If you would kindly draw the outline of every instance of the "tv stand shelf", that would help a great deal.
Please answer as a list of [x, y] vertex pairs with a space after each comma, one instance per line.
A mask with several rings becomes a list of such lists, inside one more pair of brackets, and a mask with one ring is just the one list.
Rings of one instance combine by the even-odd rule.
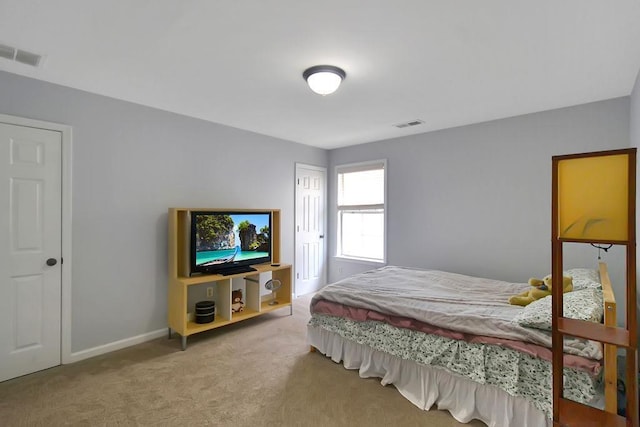
[[[251, 265], [255, 271], [227, 275], [215, 274], [200, 274], [189, 276], [189, 257], [188, 248], [190, 212], [196, 210], [214, 210], [206, 209], [170, 208], [168, 221], [169, 227], [168, 245], [169, 255], [168, 329], [170, 339], [172, 330], [181, 336], [182, 350], [187, 349], [187, 336], [221, 327], [247, 319], [262, 315], [288, 306], [292, 315], [291, 265], [285, 264], [276, 265], [266, 264]], [[189, 319], [189, 301], [189, 287], [208, 283], [217, 290], [215, 317], [214, 322], [199, 324]], [[274, 264], [280, 263], [279, 244], [280, 211], [274, 210], [272, 214], [272, 259]], [[244, 309], [240, 312], [233, 312], [231, 299], [233, 279], [244, 279]], [[277, 305], [269, 305], [271, 294], [261, 295], [265, 280], [264, 275], [270, 273], [272, 279], [279, 279], [283, 285], [276, 292]]]

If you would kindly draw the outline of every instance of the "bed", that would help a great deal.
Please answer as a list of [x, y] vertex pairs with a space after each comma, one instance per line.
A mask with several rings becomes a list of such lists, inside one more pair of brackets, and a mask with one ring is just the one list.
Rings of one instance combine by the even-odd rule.
[[[491, 426], [552, 426], [551, 302], [549, 296], [523, 307], [508, 304], [508, 297], [529, 289], [527, 283], [511, 283], [439, 271], [387, 266], [356, 275], [324, 287], [312, 297], [307, 335], [312, 351], [318, 351], [348, 369], [358, 369], [361, 377], [379, 377], [383, 385], [393, 384], [403, 396], [421, 409], [428, 410], [433, 406], [449, 411], [460, 423], [478, 419]], [[615, 350], [596, 342], [566, 336], [564, 344], [564, 370], [565, 398], [611, 410], [616, 408], [616, 363]], [[565, 316], [615, 325], [615, 302], [605, 263], [600, 263], [598, 270], [580, 268], [565, 271], [573, 277], [574, 290], [564, 295]]]

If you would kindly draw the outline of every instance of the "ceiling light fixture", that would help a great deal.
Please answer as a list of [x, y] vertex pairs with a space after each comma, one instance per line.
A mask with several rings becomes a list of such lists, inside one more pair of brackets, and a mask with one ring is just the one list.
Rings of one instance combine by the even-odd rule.
[[335, 66], [327, 65], [318, 65], [306, 69], [303, 73], [303, 77], [307, 82], [312, 91], [323, 96], [335, 92], [346, 77], [345, 71]]

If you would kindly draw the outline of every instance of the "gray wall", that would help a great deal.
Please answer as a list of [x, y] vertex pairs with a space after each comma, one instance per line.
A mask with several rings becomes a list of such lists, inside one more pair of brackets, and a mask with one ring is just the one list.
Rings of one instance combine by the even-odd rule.
[[630, 97], [630, 142], [632, 147], [640, 147], [640, 72], [639, 72], [636, 79], [634, 87], [632, 93]]
[[326, 166], [328, 159], [327, 151], [302, 145], [34, 80], [0, 72], [0, 113], [66, 124], [73, 126], [73, 196], [72, 351], [76, 352], [166, 327], [167, 262], [167, 207], [275, 208], [282, 209], [282, 257], [284, 262], [293, 263], [294, 182], [295, 162]]
[[[637, 76], [633, 90], [630, 99], [630, 147], [640, 147], [640, 71]], [[637, 283], [638, 295], [637, 304], [638, 318], [640, 318], [640, 273], [637, 278]], [[640, 200], [640, 184], [637, 183], [636, 188], [636, 195], [637, 201]], [[640, 226], [640, 210], [637, 210], [636, 220], [636, 224]], [[640, 250], [637, 250], [637, 265], [640, 265]], [[640, 329], [638, 332], [638, 340], [640, 343]], [[640, 178], [640, 173], [638, 173], [636, 178]]]
[[[334, 150], [330, 151], [329, 194], [329, 228], [331, 237], [336, 235], [335, 185], [334, 168], [338, 164], [384, 158], [388, 159], [388, 216], [387, 247], [388, 263], [445, 270], [485, 277], [522, 282], [533, 276], [544, 276], [551, 271], [550, 236], [551, 230], [551, 155], [629, 147], [629, 97], [606, 101], [550, 111]], [[597, 251], [586, 245], [568, 245], [565, 250], [565, 266], [597, 266]], [[348, 262], [334, 258], [336, 247], [333, 238], [330, 242], [329, 278], [333, 281], [355, 272], [369, 269], [371, 265]], [[613, 280], [621, 278], [624, 253], [622, 249], [615, 248], [603, 257], [610, 265]]]
[[[388, 158], [388, 263], [438, 269], [514, 281], [547, 274], [550, 270], [550, 183], [551, 155], [626, 147], [640, 143], [640, 84], [629, 97], [340, 149], [326, 151], [5, 73], [0, 71], [0, 113], [73, 125], [73, 227], [72, 352], [76, 352], [166, 327], [166, 209], [172, 206], [282, 208], [284, 262], [293, 262], [294, 178], [295, 161], [329, 167], [329, 281], [372, 267], [335, 259], [335, 199], [333, 167], [338, 164]], [[596, 251], [579, 245], [567, 249], [570, 265], [594, 265]], [[623, 254], [615, 250], [603, 256], [610, 266], [615, 284], [623, 269]]]

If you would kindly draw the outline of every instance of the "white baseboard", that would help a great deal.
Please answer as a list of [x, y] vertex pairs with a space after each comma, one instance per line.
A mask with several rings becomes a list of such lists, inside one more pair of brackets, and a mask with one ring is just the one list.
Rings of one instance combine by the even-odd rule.
[[155, 339], [163, 336], [168, 337], [168, 331], [167, 327], [162, 329], [132, 337], [102, 345], [70, 354], [68, 358], [61, 363], [68, 364], [118, 350]]

